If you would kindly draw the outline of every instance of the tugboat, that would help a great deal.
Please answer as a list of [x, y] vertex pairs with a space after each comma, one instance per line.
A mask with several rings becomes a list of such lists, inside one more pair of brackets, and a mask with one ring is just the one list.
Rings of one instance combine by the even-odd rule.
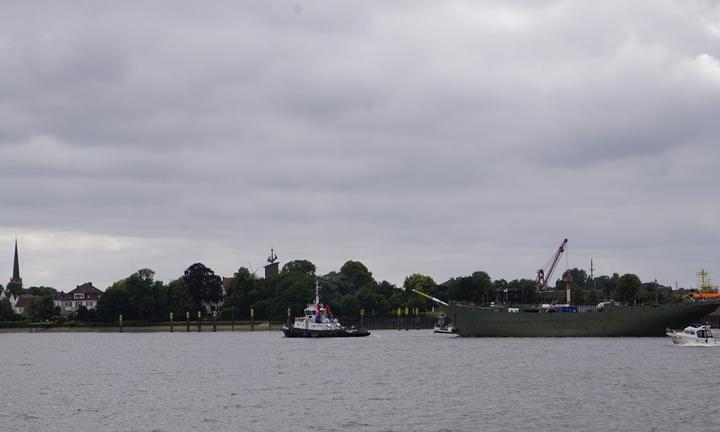
[[315, 295], [315, 301], [307, 306], [304, 311], [304, 315], [296, 318], [292, 324], [288, 323], [283, 325], [283, 332], [286, 337], [302, 337], [307, 338], [330, 337], [361, 337], [370, 335], [369, 331], [363, 328], [357, 329], [353, 326], [349, 329], [343, 326], [338, 322], [337, 318], [333, 316], [329, 305], [321, 304], [319, 298], [319, 286], [316, 280]]

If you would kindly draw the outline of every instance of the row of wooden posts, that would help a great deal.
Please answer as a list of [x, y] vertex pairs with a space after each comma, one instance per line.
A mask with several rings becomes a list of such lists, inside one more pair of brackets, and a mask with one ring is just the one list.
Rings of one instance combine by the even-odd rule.
[[[414, 317], [414, 328], [419, 329], [418, 317], [420, 316], [420, 308], [414, 308], [411, 315], [411, 310], [407, 307], [404, 308], [404, 320], [403, 317], [403, 309], [398, 307], [396, 311], [397, 329], [399, 330], [403, 328], [407, 329], [411, 328], [410, 319]], [[185, 322], [186, 332], [191, 332], [191, 314], [189, 311], [185, 313]], [[197, 332], [202, 332], [202, 311], [198, 311], [196, 324]], [[212, 311], [212, 331], [217, 332], [217, 323], [218, 311]], [[170, 332], [174, 332], [175, 322], [175, 317], [173, 312], [169, 312], [169, 324]], [[254, 309], [250, 309], [250, 331], [255, 331], [255, 318]], [[360, 309], [360, 328], [364, 328], [365, 324], [365, 309]], [[121, 313], [118, 317], [119, 332], [123, 331], [123, 316]], [[287, 310], [287, 323], [292, 324], [292, 311], [289, 307]], [[234, 317], [231, 321], [231, 331], [234, 331], [235, 322]], [[272, 320], [268, 320], [268, 330], [272, 330]]]

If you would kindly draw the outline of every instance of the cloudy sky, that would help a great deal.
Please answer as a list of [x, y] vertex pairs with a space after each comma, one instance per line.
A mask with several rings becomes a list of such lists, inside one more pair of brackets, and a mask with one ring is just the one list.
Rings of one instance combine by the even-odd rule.
[[337, 269], [348, 259], [364, 261], [377, 279], [400, 283], [412, 272], [426, 273], [438, 281], [484, 269], [494, 278], [532, 278], [566, 236], [570, 250], [560, 266], [588, 268], [592, 257], [599, 274], [631, 272], [667, 284], [696, 285], [696, 272], [705, 267], [720, 283], [720, 7], [709, 1], [508, 1], [207, 2], [3, 1], [0, 10], [0, 252], [0, 284], [11, 277], [13, 241], [18, 237], [24, 285], [49, 285], [66, 291], [89, 280], [101, 289], [143, 267], [153, 268], [161, 280], [172, 280], [198, 260], [227, 277], [239, 267], [260, 268], [273, 245], [282, 261], [309, 258], [322, 273]]

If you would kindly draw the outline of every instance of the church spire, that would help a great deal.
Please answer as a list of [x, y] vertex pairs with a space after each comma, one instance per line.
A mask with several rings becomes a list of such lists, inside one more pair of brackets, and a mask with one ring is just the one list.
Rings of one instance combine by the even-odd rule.
[[18, 252], [17, 239], [15, 241], [14, 261], [13, 270], [13, 274], [12, 278], [10, 282], [12, 283], [14, 282], [20, 284], [22, 284], [22, 280], [20, 276]]

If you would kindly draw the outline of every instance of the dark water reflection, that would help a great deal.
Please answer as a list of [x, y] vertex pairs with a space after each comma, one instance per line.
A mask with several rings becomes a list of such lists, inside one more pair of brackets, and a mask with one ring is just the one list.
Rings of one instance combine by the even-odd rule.
[[668, 338], [468, 339], [442, 337], [427, 331], [386, 331], [376, 331], [369, 338], [312, 340], [286, 339], [279, 332], [109, 334], [105, 333], [1, 334], [0, 431], [259, 431], [296, 430], [331, 431], [474, 431], [479, 430], [720, 431], [720, 412], [716, 410], [720, 393], [720, 348], [687, 348], [674, 346]]

